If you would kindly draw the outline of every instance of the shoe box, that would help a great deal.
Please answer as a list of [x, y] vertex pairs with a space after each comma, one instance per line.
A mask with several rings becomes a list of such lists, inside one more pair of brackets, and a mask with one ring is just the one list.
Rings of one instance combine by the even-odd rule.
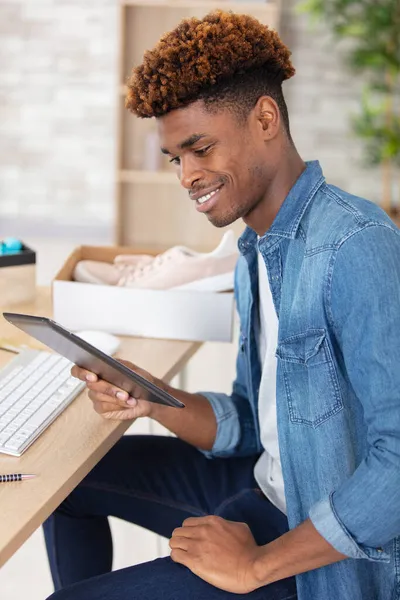
[[0, 293], [1, 303], [3, 307], [12, 307], [13, 305], [32, 301], [35, 297], [36, 291], [36, 252], [22, 243], [20, 250], [12, 253], [8, 253], [0, 254]]
[[155, 254], [145, 249], [135, 250], [126, 247], [110, 246], [80, 246], [72, 252], [52, 282], [53, 315], [55, 320], [72, 331], [85, 330], [99, 330], [118, 335], [128, 335], [155, 338], [202, 341], [216, 341], [231, 342], [233, 334], [234, 301], [233, 292], [211, 292], [138, 289], [76, 282], [72, 280], [72, 273], [77, 262], [81, 260], [98, 260], [112, 263], [115, 257], [120, 254]]

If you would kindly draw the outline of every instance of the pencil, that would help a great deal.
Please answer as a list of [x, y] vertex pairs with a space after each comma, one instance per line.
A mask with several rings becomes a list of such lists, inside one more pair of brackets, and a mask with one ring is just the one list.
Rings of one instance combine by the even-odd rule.
[[9, 482], [21, 481], [33, 478], [37, 476], [33, 474], [22, 474], [18, 473], [20, 474], [10, 474], [0, 475], [0, 483]]

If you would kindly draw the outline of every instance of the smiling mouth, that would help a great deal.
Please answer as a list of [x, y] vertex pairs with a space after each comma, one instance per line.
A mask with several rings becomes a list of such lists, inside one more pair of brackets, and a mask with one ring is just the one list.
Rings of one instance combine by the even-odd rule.
[[199, 205], [203, 204], [209, 200], [221, 189], [222, 185], [216, 189], [196, 199], [196, 203], [201, 204]]

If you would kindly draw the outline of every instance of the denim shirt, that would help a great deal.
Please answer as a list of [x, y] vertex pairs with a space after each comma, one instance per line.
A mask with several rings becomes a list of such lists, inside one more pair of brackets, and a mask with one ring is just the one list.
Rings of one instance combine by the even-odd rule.
[[289, 525], [292, 529], [308, 518], [330, 544], [349, 559], [297, 576], [298, 600], [400, 600], [400, 231], [379, 207], [326, 183], [318, 162], [311, 162], [290, 191], [269, 230], [258, 242], [254, 231], [247, 228], [239, 241], [240, 255], [235, 274], [235, 294], [240, 320], [240, 336], [236, 378], [231, 395], [203, 392], [212, 405], [217, 421], [217, 435], [210, 456], [229, 457], [262, 453], [257, 407], [261, 370], [258, 356], [256, 322], [258, 302], [257, 243], [266, 264], [275, 307], [279, 320], [277, 355], [277, 423]]

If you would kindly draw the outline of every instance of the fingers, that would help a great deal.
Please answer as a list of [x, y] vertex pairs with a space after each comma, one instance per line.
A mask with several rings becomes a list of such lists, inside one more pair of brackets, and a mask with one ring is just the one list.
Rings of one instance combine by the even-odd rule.
[[[107, 406], [111, 407], [115, 410], [121, 408], [131, 408], [137, 406], [137, 400], [133, 398], [127, 393], [117, 388], [113, 390], [101, 385], [103, 382], [99, 382], [95, 384], [88, 384], [89, 393], [88, 394], [89, 398], [94, 402], [106, 404]], [[101, 391], [103, 387], [106, 391]], [[111, 408], [106, 409], [111, 411]]]
[[[204, 526], [208, 523], [204, 521], [209, 517], [201, 517], [199, 518], [193, 517], [185, 520], [183, 523], [182, 527], [178, 527], [173, 530], [172, 535], [170, 541], [173, 541], [175, 538], [180, 540], [199, 539], [201, 538], [204, 532]], [[191, 521], [189, 526], [186, 525], [186, 521]]]
[[176, 536], [170, 539], [169, 544], [171, 549], [170, 556], [173, 561], [184, 565], [191, 569], [193, 560], [197, 555], [195, 542], [187, 538]]
[[91, 372], [79, 367], [76, 365], [74, 365], [71, 370], [71, 375], [76, 378], [80, 379], [81, 381], [88, 382], [95, 382], [98, 380], [97, 375]]
[[195, 533], [193, 529], [194, 528], [182, 527], [178, 527], [173, 530], [171, 540], [176, 537], [179, 538], [186, 538], [193, 537]]
[[105, 413], [112, 412], [119, 412], [121, 409], [121, 407], [114, 403], [111, 403], [107, 401], [90, 398], [92, 399], [94, 411], [101, 415]]
[[95, 382], [87, 382], [88, 389], [99, 394], [103, 394], [124, 402], [129, 398], [129, 393], [128, 393], [120, 388], [103, 380], [99, 380]]
[[122, 407], [131, 406], [136, 404], [127, 392], [103, 380], [99, 380], [96, 374], [81, 368], [76, 365], [74, 365], [71, 370], [71, 375], [85, 382], [89, 390], [94, 393], [89, 393], [89, 397], [93, 400], [100, 400], [100, 396], [102, 401], [110, 402], [110, 398], [112, 398], [115, 404]]
[[190, 564], [191, 562], [190, 560], [187, 552], [183, 550], [179, 549], [173, 549], [170, 554], [171, 559], [175, 562], [179, 563], [190, 568]]
[[183, 523], [183, 527], [195, 527], [201, 525], [208, 525], [217, 524], [215, 523], [221, 519], [221, 518], [215, 515], [206, 515], [208, 516], [200, 517], [190, 517], [184, 520]]
[[[152, 409], [145, 396], [141, 386], [136, 385], [131, 389], [129, 393], [114, 385], [100, 378], [95, 374], [83, 368], [74, 365], [71, 370], [71, 375], [85, 382], [89, 391], [88, 395], [94, 406], [96, 412], [107, 418], [111, 418], [126, 419], [130, 418], [134, 419], [143, 416], [149, 416]], [[151, 381], [151, 376], [141, 369], [136, 368], [133, 364], [127, 361], [120, 360], [121, 363], [138, 372], [147, 379]]]
[[169, 541], [169, 545], [171, 549], [181, 549], [187, 551], [190, 544], [190, 539], [186, 537], [182, 536], [174, 535], [172, 536]]
[[[116, 398], [124, 403], [128, 401], [128, 406], [135, 405], [134, 401], [130, 404], [129, 400], [133, 398], [139, 399], [144, 391], [139, 386], [135, 386], [131, 391], [130, 394], [123, 390], [106, 381], [99, 379], [97, 375], [76, 365], [74, 365], [71, 370], [71, 375], [85, 382], [90, 390], [111, 396]], [[132, 369], [132, 363], [122, 360], [118, 361]], [[143, 376], [146, 372], [140, 369], [134, 369]]]

